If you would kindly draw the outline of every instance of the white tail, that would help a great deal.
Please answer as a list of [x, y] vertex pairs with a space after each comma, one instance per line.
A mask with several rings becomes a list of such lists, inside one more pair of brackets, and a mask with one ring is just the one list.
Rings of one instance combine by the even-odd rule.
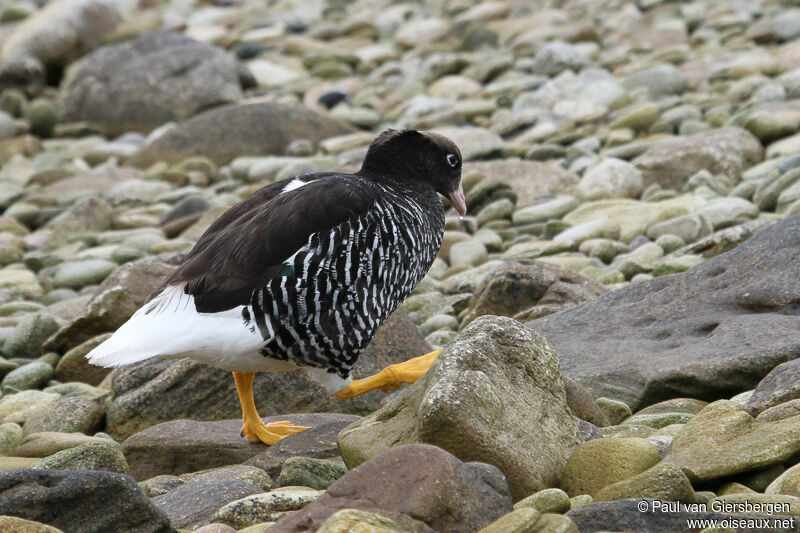
[[184, 294], [182, 285], [167, 288], [140, 309], [107, 340], [91, 351], [86, 357], [91, 364], [106, 367], [119, 367], [155, 357], [170, 358], [190, 357], [200, 362], [227, 368], [231, 358], [237, 359], [244, 354], [257, 354], [264, 341], [259, 335], [246, 326], [242, 317], [243, 306], [217, 313], [197, 313], [192, 295]]

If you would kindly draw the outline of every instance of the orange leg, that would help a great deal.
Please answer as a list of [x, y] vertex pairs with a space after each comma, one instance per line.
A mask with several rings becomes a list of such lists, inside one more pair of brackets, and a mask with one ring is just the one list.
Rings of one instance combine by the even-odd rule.
[[338, 398], [351, 398], [372, 390], [377, 389], [388, 392], [397, 388], [403, 383], [414, 383], [426, 373], [442, 350], [440, 349], [402, 363], [391, 365], [371, 376], [351, 382], [349, 386], [336, 393]]
[[235, 382], [243, 414], [243, 426], [240, 434], [251, 442], [262, 442], [270, 445], [274, 444], [286, 436], [308, 429], [308, 427], [296, 426], [287, 421], [281, 421], [264, 424], [258, 414], [255, 406], [252, 389], [255, 373], [246, 373], [232, 372]]

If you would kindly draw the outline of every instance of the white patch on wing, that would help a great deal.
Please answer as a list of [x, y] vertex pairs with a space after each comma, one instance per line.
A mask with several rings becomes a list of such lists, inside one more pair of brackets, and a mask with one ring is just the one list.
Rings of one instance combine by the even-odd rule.
[[282, 189], [281, 194], [284, 194], [293, 190], [297, 189], [306, 185], [311, 182], [305, 182], [298, 178], [295, 178], [290, 182]]
[[109, 367], [121, 366], [156, 357], [174, 359], [187, 357], [199, 362], [227, 370], [244, 372], [289, 370], [295, 368], [294, 364], [265, 357], [259, 351], [265, 342], [257, 328], [253, 331], [244, 321], [242, 315], [243, 306], [216, 313], [199, 313], [196, 309], [193, 296], [184, 293], [182, 284], [167, 288], [140, 309], [107, 340], [89, 353], [86, 358], [94, 365]]
[[306, 248], [306, 246], [303, 246], [285, 260], [284, 259], [283, 264], [289, 266], [293, 266], [294, 264], [295, 259], [298, 254]]

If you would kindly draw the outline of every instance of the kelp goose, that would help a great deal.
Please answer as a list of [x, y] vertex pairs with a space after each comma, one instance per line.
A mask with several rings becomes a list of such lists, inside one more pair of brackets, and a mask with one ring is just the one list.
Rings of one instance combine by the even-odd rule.
[[264, 425], [256, 411], [252, 390], [255, 371], [286, 371], [302, 367], [330, 391], [345, 399], [378, 388], [387, 391], [420, 378], [434, 361], [438, 351], [387, 368], [373, 376], [352, 382], [349, 372], [377, 330], [427, 273], [441, 245], [445, 214], [437, 192], [446, 196], [462, 216], [466, 210], [461, 180], [461, 152], [451, 140], [432, 132], [387, 130], [371, 143], [362, 166], [355, 174], [313, 173], [270, 184], [226, 211], [200, 238], [186, 259], [138, 311], [107, 340], [87, 355], [91, 363], [112, 368], [152, 358], [188, 358], [233, 372], [243, 414], [242, 435], [249, 440], [273, 444], [285, 436], [306, 429], [286, 421]]

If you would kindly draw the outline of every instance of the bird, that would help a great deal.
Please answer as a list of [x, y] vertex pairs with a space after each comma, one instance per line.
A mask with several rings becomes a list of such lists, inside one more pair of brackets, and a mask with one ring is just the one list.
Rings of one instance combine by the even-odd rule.
[[438, 194], [447, 197], [461, 217], [467, 212], [461, 177], [462, 157], [456, 143], [436, 132], [389, 129], [379, 134], [370, 144], [360, 169], [354, 173], [317, 172], [289, 178], [265, 186], [223, 213], [200, 237], [181, 265], [171, 273], [129, 320], [86, 356], [91, 364], [114, 368], [154, 358], [193, 360], [232, 372], [242, 410], [242, 437], [272, 445], [284, 437], [309, 428], [283, 421], [264, 424], [257, 412], [252, 389], [255, 372], [284, 372], [303, 367], [315, 381], [340, 398], [351, 398], [374, 389], [389, 391], [418, 379], [430, 368], [441, 349], [386, 368], [374, 375], [354, 381], [349, 373], [379, 327], [424, 277], [439, 252], [444, 232], [444, 206]]

